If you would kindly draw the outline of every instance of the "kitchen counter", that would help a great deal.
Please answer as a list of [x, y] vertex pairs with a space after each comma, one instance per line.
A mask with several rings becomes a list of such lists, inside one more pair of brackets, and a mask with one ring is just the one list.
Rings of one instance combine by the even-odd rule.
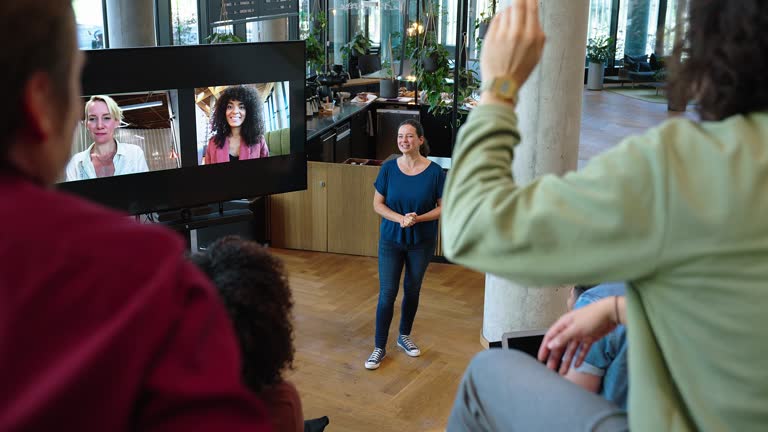
[[316, 115], [306, 120], [306, 125], [307, 141], [312, 139], [331, 129], [333, 127], [356, 114], [367, 109], [374, 102], [358, 103], [345, 102], [343, 105], [335, 108], [332, 115]]

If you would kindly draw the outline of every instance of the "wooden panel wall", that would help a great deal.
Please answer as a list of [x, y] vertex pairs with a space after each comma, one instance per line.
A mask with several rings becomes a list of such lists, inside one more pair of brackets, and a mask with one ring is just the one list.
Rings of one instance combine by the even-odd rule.
[[272, 246], [282, 248], [321, 251], [327, 251], [327, 189], [326, 184], [328, 164], [316, 162], [308, 162], [307, 182], [308, 190], [274, 195], [270, 196], [270, 229]]

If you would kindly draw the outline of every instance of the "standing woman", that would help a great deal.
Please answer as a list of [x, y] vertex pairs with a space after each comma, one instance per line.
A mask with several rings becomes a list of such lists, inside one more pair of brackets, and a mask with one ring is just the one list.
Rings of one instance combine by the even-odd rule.
[[436, 242], [440, 206], [445, 175], [441, 167], [425, 157], [429, 152], [421, 123], [414, 120], [405, 120], [399, 127], [397, 140], [402, 156], [384, 163], [375, 182], [374, 209], [382, 217], [379, 245], [379, 270], [380, 290], [376, 318], [375, 348], [365, 364], [366, 369], [377, 369], [386, 353], [386, 346], [401, 274], [405, 267], [403, 287], [404, 291], [397, 344], [408, 356], [417, 357], [421, 352], [410, 336], [413, 323], [418, 306], [421, 284], [429, 262], [434, 254]]
[[86, 127], [94, 141], [87, 149], [74, 155], [70, 160], [66, 168], [66, 180], [70, 181], [144, 172], [149, 171], [142, 148], [136, 145], [118, 142], [115, 138], [115, 130], [120, 126], [123, 119], [122, 110], [111, 97], [103, 95], [96, 95], [91, 97], [85, 105], [85, 121]]
[[215, 134], [209, 141], [205, 151], [204, 164], [210, 164], [267, 157], [269, 153], [264, 137], [265, 128], [262, 102], [256, 90], [250, 87], [237, 85], [229, 87], [220, 94], [211, 121], [211, 128]]

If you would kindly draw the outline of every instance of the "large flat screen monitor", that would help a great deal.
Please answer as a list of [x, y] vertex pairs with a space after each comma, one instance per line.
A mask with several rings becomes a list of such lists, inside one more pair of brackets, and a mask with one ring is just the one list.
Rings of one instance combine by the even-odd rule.
[[306, 189], [306, 173], [304, 106], [304, 43], [299, 41], [283, 42], [101, 50], [88, 52], [83, 78], [82, 115], [73, 140], [70, 160], [59, 184], [60, 188], [132, 214], [187, 208], [210, 203]]

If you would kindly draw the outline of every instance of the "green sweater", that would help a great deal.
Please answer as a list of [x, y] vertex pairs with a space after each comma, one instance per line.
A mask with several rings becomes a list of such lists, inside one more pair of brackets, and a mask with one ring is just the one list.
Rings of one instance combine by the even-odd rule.
[[723, 121], [699, 123], [681, 118], [670, 120], [640, 136], [632, 137], [592, 160], [584, 169], [561, 176], [546, 175], [523, 187], [516, 186], [510, 169], [515, 145], [521, 140], [513, 111], [503, 106], [478, 106], [460, 131], [443, 197], [442, 238], [445, 256], [454, 262], [534, 286], [626, 280], [629, 286], [627, 295], [630, 380], [629, 421], [633, 431], [747, 431], [768, 429], [768, 318], [768, 113], [734, 116]]

